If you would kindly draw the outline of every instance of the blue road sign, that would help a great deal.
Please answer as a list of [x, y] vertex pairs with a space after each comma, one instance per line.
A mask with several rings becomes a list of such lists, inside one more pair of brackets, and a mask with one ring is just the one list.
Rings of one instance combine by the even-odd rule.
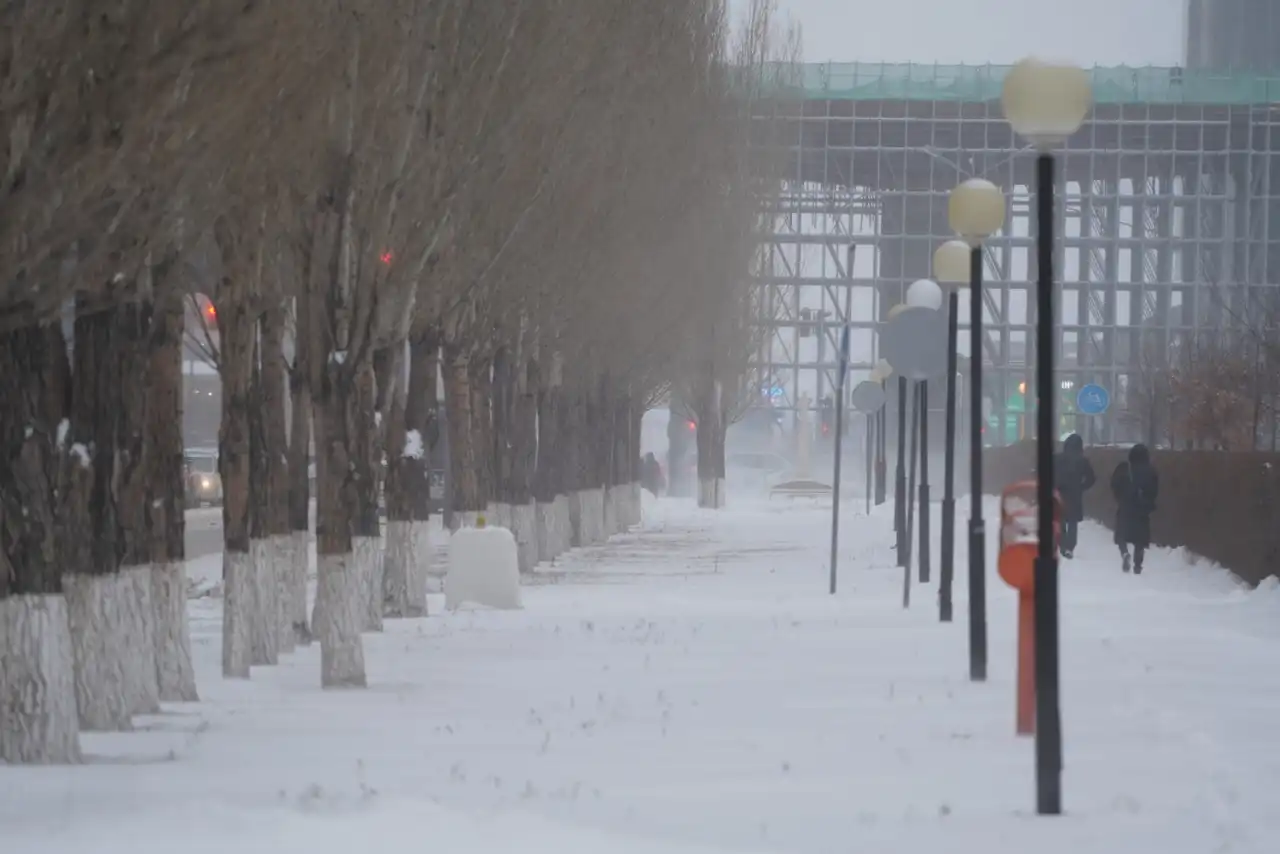
[[1077, 396], [1077, 407], [1082, 414], [1089, 415], [1099, 415], [1103, 413], [1109, 408], [1110, 396], [1106, 388], [1092, 383], [1081, 387]]

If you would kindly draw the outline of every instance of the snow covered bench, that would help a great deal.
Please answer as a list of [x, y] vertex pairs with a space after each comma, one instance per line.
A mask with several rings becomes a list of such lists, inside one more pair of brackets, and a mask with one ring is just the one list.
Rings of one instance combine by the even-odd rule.
[[770, 490], [770, 497], [786, 497], [790, 498], [803, 497], [823, 497], [832, 495], [832, 489], [830, 485], [811, 480], [793, 480], [774, 485]]

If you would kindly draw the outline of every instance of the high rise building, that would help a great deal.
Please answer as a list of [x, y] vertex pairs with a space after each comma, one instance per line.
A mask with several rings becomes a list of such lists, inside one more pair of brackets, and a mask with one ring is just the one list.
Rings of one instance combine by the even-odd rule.
[[1186, 0], [1185, 66], [1192, 69], [1227, 69], [1241, 71], [1271, 71], [1280, 69], [1280, 0]]

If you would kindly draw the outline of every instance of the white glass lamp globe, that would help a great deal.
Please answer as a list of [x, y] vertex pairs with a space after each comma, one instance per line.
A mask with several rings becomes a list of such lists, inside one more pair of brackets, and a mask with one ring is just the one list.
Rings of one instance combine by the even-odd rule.
[[1006, 202], [1003, 192], [992, 182], [979, 178], [972, 178], [963, 182], [950, 192], [948, 202], [948, 219], [951, 229], [963, 238], [973, 242], [981, 242], [1003, 227], [1006, 211]]
[[1091, 79], [1088, 72], [1071, 63], [1028, 58], [1017, 63], [1005, 77], [1001, 98], [1004, 114], [1014, 131], [1037, 147], [1046, 148], [1061, 144], [1082, 125], [1092, 105]]
[[880, 358], [876, 364], [876, 367], [880, 372], [883, 379], [887, 379], [893, 375], [893, 368], [886, 359]]
[[922, 307], [936, 310], [941, 308], [943, 301], [943, 293], [941, 287], [935, 282], [929, 279], [919, 279], [907, 288], [906, 299], [907, 305], [913, 307]]
[[968, 284], [970, 275], [971, 247], [965, 240], [954, 239], [942, 243], [935, 251], [933, 258], [933, 272], [936, 279], [940, 284], [955, 287]]
[[887, 314], [887, 320], [892, 320], [909, 307], [906, 303], [901, 303], [891, 307]]

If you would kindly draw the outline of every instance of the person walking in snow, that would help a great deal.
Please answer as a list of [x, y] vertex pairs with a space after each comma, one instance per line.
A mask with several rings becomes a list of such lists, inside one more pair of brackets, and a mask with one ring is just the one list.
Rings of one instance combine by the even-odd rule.
[[1096, 482], [1096, 476], [1092, 465], [1084, 455], [1083, 440], [1078, 434], [1071, 434], [1064, 442], [1062, 451], [1056, 456], [1054, 472], [1055, 485], [1062, 502], [1062, 521], [1060, 539], [1060, 550], [1063, 557], [1072, 559], [1078, 540], [1078, 525], [1084, 519], [1083, 496]]
[[1128, 460], [1119, 464], [1111, 476], [1110, 487], [1117, 503], [1114, 540], [1122, 554], [1122, 572], [1129, 572], [1131, 567], [1129, 545], [1133, 546], [1132, 568], [1135, 575], [1142, 572], [1145, 551], [1150, 547], [1150, 516], [1156, 509], [1159, 483], [1158, 474], [1150, 462], [1150, 455], [1146, 445], [1138, 444], [1129, 450]]
[[661, 466], [653, 453], [649, 452], [644, 457], [642, 463], [642, 486], [656, 497], [660, 495], [665, 488], [665, 480]]

